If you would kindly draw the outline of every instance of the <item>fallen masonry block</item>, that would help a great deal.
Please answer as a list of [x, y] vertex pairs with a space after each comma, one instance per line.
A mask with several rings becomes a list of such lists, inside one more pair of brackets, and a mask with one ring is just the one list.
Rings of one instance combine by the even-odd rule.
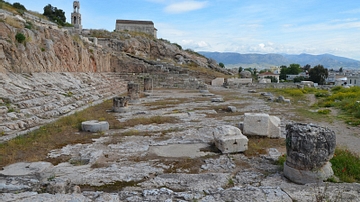
[[224, 99], [221, 97], [215, 97], [217, 98], [212, 98], [211, 101], [214, 102], [224, 102]]
[[215, 146], [223, 153], [234, 153], [243, 152], [247, 150], [248, 148], [248, 138], [242, 134], [241, 130], [239, 128], [229, 125], [223, 125], [225, 126], [220, 126], [215, 128], [213, 132], [215, 142]]
[[91, 132], [101, 132], [109, 130], [109, 123], [106, 121], [100, 121], [100, 122], [97, 120], [92, 120], [88, 121], [82, 122], [82, 131]]
[[251, 135], [264, 136], [272, 138], [280, 138], [281, 136], [281, 130], [280, 125], [281, 121], [278, 117], [260, 113], [245, 113], [245, 116], [243, 126], [243, 133], [246, 135]]

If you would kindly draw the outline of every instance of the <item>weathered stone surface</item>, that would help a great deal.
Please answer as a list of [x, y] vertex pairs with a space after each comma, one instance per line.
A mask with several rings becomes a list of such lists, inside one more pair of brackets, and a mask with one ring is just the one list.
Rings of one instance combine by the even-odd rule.
[[277, 138], [281, 137], [281, 130], [280, 125], [281, 121], [278, 117], [274, 116], [269, 116], [268, 114], [252, 113], [245, 113], [244, 121], [243, 125], [244, 125], [243, 133], [246, 135], [251, 135], [264, 136], [273, 138]]
[[151, 78], [144, 78], [144, 92], [151, 92], [153, 89], [153, 79]]
[[213, 86], [222, 86], [224, 84], [225, 80], [224, 78], [217, 78], [213, 80], [212, 79], [211, 84]]
[[227, 107], [228, 111], [233, 112], [233, 113], [237, 111], [237, 108], [234, 106], [229, 106]]
[[34, 162], [30, 163], [24, 162], [19, 162], [21, 163], [17, 163], [9, 165], [3, 168], [4, 169], [0, 171], [0, 174], [8, 176], [25, 176], [38, 175], [41, 173], [46, 173], [50, 171], [53, 167], [53, 165], [51, 163], [47, 162]]
[[139, 100], [140, 87], [138, 83], [136, 83], [130, 82], [129, 84], [128, 82], [127, 89], [128, 87], [128, 92], [129, 102], [138, 102]]
[[242, 78], [251, 78], [251, 74], [252, 75], [250, 71], [245, 70], [245, 71], [240, 72], [241, 79]]
[[309, 171], [320, 168], [326, 164], [333, 156], [335, 150], [336, 144], [336, 137], [335, 132], [327, 128], [325, 128], [315, 125], [299, 123], [292, 124], [287, 124], [286, 127], [287, 132], [286, 135], [286, 143], [287, 155], [286, 164], [291, 167], [296, 169], [303, 170], [309, 170]]
[[120, 113], [127, 112], [128, 110], [128, 98], [123, 96], [121, 97], [117, 97], [113, 98], [113, 106], [112, 111], [117, 112], [122, 112]]
[[82, 122], [81, 127], [82, 127], [82, 131], [91, 132], [101, 132], [109, 130], [109, 123], [107, 121], [103, 121], [92, 120], [88, 121]]
[[247, 150], [248, 148], [248, 138], [242, 134], [241, 130], [238, 128], [233, 126], [227, 125], [223, 125], [225, 126], [220, 126], [215, 128], [213, 133], [216, 147], [223, 153], [232, 153], [243, 152]]
[[215, 97], [217, 98], [212, 98], [211, 101], [214, 102], [224, 102], [224, 99], [221, 97]]
[[292, 181], [303, 184], [318, 182], [328, 179], [333, 173], [329, 161], [333, 156], [336, 144], [336, 139], [335, 132], [325, 128], [314, 125], [297, 123], [286, 125], [286, 142], [287, 156], [284, 168], [284, 175]]
[[0, 193], [13, 193], [27, 191], [36, 191], [40, 190], [42, 183], [46, 182], [46, 179], [53, 175], [52, 168], [53, 170], [53, 165], [48, 162], [35, 162], [31, 163], [21, 162], [22, 163], [17, 163], [9, 165], [3, 168], [0, 172]]
[[285, 176], [292, 181], [299, 184], [318, 183], [320, 183], [328, 179], [332, 176], [334, 175], [334, 173], [331, 167], [331, 163], [329, 162], [328, 162], [323, 166], [314, 170], [303, 170], [295, 169], [287, 165], [286, 161], [284, 164], [284, 176]]

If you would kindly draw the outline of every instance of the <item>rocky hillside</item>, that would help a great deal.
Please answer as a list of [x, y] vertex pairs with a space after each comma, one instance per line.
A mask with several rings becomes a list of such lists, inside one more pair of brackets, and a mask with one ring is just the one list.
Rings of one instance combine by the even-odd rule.
[[220, 68], [216, 62], [192, 51], [185, 51], [179, 46], [162, 39], [158, 39], [139, 33], [113, 33], [102, 30], [89, 30], [81, 34], [77, 33], [73, 28], [61, 28], [46, 20], [26, 14], [19, 15], [0, 9], [0, 141], [9, 139], [29, 131], [59, 117], [90, 105], [126, 92], [126, 84], [131, 81], [141, 83], [144, 77], [153, 77], [154, 87], [198, 88], [204, 82], [208, 83], [217, 76], [225, 76], [230, 74], [224, 69]]
[[[224, 71], [213, 61], [191, 51], [184, 51], [180, 47], [165, 40], [156, 39], [149, 36], [136, 33], [112, 33], [102, 30], [92, 30], [85, 34], [79, 35], [71, 28], [66, 29], [42, 22], [35, 21], [18, 15], [12, 15], [8, 13], [2, 12], [0, 16], [0, 72], [4, 73], [8, 72], [21, 73], [46, 72], [120, 72], [143, 73], [149, 72], [155, 67], [159, 65], [170, 66], [174, 69], [185, 68], [190, 65], [191, 66], [213, 70], [228, 74], [228, 72]], [[20, 39], [22, 35], [25, 39]]]

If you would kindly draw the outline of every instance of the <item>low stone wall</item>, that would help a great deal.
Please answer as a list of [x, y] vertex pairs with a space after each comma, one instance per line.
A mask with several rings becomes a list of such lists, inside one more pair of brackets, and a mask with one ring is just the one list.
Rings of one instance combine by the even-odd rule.
[[141, 92], [144, 88], [144, 79], [147, 78], [151, 78], [153, 83], [153, 88], [169, 88], [190, 89], [198, 89], [199, 87], [204, 85], [204, 82], [193, 77], [192, 77], [188, 74], [180, 74], [162, 73], [158, 72], [153, 74], [143, 73], [138, 74], [134, 73], [123, 74], [119, 74], [121, 78], [122, 78], [126, 81], [130, 82], [131, 81], [140, 85]]
[[11, 73], [7, 74], [0, 74], [0, 142], [7, 140], [26, 133], [42, 125], [50, 122], [62, 116], [71, 114], [78, 110], [81, 110], [93, 104], [99, 103], [105, 100], [126, 92], [126, 86], [127, 82], [122, 79], [119, 75], [112, 73], [46, 73], [16, 74]]

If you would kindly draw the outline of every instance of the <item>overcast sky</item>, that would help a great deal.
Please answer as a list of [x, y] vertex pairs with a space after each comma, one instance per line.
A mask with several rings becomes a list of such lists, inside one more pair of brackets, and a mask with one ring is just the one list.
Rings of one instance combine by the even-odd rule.
[[[305, 53], [317, 55], [327, 53], [350, 58], [360, 60], [360, 0], [241, 0], [151, 0], [80, 0], [80, 12], [82, 16], [82, 24], [84, 29], [105, 29], [111, 31], [115, 30], [115, 23], [116, 19], [137, 20], [146, 20], [153, 21], [158, 31], [158, 38], [166, 39], [173, 43], [178, 43], [185, 49], [189, 48], [198, 51], [210, 51], [248, 53], [277, 53], [296, 54]], [[18, 2], [22, 4], [29, 10], [43, 13], [43, 8], [48, 4], [63, 10], [66, 14], [67, 21], [71, 22], [70, 16], [73, 11], [73, 0], [6, 0], [11, 3]]]

